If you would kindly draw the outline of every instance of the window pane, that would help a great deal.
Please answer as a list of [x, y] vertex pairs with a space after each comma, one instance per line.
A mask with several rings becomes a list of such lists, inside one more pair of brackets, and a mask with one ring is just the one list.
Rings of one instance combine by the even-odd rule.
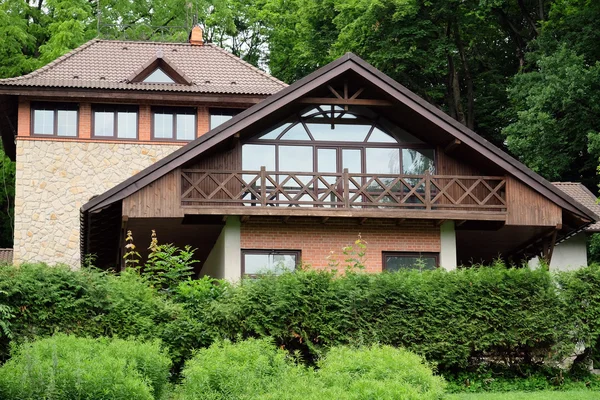
[[175, 81], [168, 76], [162, 69], [158, 68], [156, 70], [152, 72], [149, 76], [144, 79], [143, 82], [150, 83], [175, 83]]
[[57, 135], [60, 136], [73, 137], [77, 136], [77, 111], [71, 110], [57, 110], [58, 117], [57, 122]]
[[402, 155], [403, 173], [409, 175], [422, 175], [427, 171], [434, 172], [434, 149], [402, 149]]
[[214, 129], [216, 127], [229, 120], [234, 117], [232, 115], [216, 114], [211, 114], [210, 117], [210, 129]]
[[154, 138], [173, 139], [173, 114], [155, 113], [154, 116]]
[[195, 137], [196, 128], [195, 125], [195, 116], [191, 114], [179, 114], [176, 116], [177, 136], [177, 140], [193, 140]]
[[400, 174], [399, 149], [370, 148], [366, 148], [366, 172], [376, 174]]
[[117, 112], [118, 123], [118, 138], [137, 138], [137, 112]]
[[286, 123], [272, 130], [260, 137], [260, 139], [271, 140], [277, 139], [278, 136], [286, 129], [292, 124], [290, 123]]
[[298, 123], [290, 129], [282, 136], [280, 140], [302, 140], [309, 141], [310, 139], [304, 127], [301, 123]]
[[428, 255], [423, 256], [413, 255], [402, 256], [398, 255], [390, 255], [385, 257], [385, 264], [384, 268], [388, 271], [398, 271], [404, 269], [411, 269], [432, 270], [436, 268], [436, 261], [435, 257]]
[[257, 253], [246, 253], [244, 256], [244, 266], [245, 274], [254, 275], [270, 272], [277, 274], [287, 271], [294, 271], [297, 262], [296, 255], [275, 253], [268, 254], [268, 253], [261, 254]]
[[318, 151], [318, 172], [337, 172], [337, 149], [321, 148]]
[[109, 137], [114, 136], [114, 113], [112, 112], [96, 111], [94, 114], [94, 136]]
[[260, 170], [261, 166], [265, 166], [267, 171], [275, 171], [275, 145], [253, 145], [247, 144], [242, 147], [242, 169], [248, 171], [256, 171]]
[[358, 142], [364, 141], [372, 125], [362, 124], [334, 124], [332, 130], [332, 126], [330, 123], [326, 124], [322, 123], [309, 123], [306, 125], [316, 141], [335, 141]]
[[347, 167], [349, 173], [362, 173], [361, 150], [357, 149], [342, 149], [342, 168], [346, 169]]
[[313, 172], [313, 148], [306, 146], [279, 146], [279, 171], [298, 172]]
[[393, 137], [376, 127], [374, 127], [373, 131], [370, 136], [368, 140], [369, 143], [396, 143], [396, 141]]
[[34, 134], [48, 135], [52, 135], [54, 132], [54, 110], [34, 110]]

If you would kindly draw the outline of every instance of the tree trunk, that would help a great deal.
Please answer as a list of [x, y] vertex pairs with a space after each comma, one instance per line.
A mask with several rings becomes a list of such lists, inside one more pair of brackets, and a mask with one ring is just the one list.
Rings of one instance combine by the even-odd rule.
[[455, 40], [459, 53], [463, 68], [464, 74], [464, 78], [467, 90], [467, 109], [466, 114], [463, 119], [465, 120], [464, 124], [470, 129], [474, 129], [475, 125], [474, 106], [474, 93], [473, 80], [465, 52], [464, 45], [461, 39], [460, 30], [458, 26], [459, 25], [455, 25]]

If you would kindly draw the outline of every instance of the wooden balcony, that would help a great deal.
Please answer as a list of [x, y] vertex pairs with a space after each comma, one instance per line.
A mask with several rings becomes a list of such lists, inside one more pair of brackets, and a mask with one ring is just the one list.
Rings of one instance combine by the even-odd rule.
[[346, 169], [341, 173], [328, 173], [267, 171], [263, 168], [258, 171], [233, 171], [186, 169], [181, 170], [181, 206], [190, 214], [252, 215], [347, 217], [380, 218], [409, 218], [505, 221], [507, 211], [506, 192], [506, 178], [502, 176], [452, 176], [427, 174], [421, 175], [406, 175], [349, 173]]

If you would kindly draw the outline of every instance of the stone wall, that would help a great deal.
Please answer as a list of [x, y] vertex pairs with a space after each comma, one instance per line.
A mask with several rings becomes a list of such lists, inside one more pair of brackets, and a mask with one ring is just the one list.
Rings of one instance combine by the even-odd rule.
[[44, 139], [38, 140], [28, 138], [17, 140], [14, 252], [14, 263], [41, 261], [51, 264], [64, 263], [77, 268], [80, 264], [80, 218], [80, 207], [88, 201], [92, 196], [99, 195], [179, 148], [179, 145], [170, 145], [61, 141]]

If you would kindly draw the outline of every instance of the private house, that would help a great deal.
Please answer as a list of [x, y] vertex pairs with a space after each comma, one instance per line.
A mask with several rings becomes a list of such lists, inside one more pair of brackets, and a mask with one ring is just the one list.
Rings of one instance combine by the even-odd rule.
[[9, 127], [16, 126], [17, 190], [15, 260], [46, 260], [76, 265], [84, 254], [95, 254], [98, 267], [114, 268], [122, 265], [126, 231], [131, 230], [139, 249], [148, 247], [151, 229], [156, 229], [160, 242], [197, 247], [199, 274], [234, 279], [280, 265], [292, 268], [300, 262], [317, 267], [326, 267], [331, 250], [339, 256], [342, 248], [360, 236], [368, 243], [368, 267], [372, 272], [412, 267], [418, 259], [428, 267], [455, 268], [461, 264], [490, 261], [498, 257], [520, 260], [538, 255], [551, 262], [556, 244], [585, 230], [599, 218], [589, 208], [353, 54], [346, 55], [293, 84], [287, 86], [191, 34], [191, 44], [172, 44], [93, 41], [28, 76], [0, 81], [0, 93], [9, 124], [0, 125], [6, 147], [14, 136]]
[[44, 67], [25, 76], [0, 80], [0, 127], [4, 148], [11, 159], [16, 159], [16, 180], [14, 262], [43, 261], [77, 266], [80, 262], [80, 207], [91, 199], [127, 179], [246, 108], [281, 90], [286, 85], [220, 48], [203, 42], [201, 28], [195, 28], [188, 43], [165, 43], [92, 40]]

